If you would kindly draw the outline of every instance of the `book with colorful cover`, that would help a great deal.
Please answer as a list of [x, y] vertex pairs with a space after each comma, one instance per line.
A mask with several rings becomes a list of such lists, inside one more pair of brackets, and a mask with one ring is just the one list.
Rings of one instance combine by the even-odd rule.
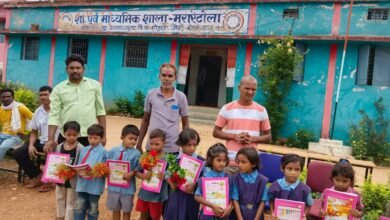
[[92, 170], [89, 164], [88, 163], [84, 163], [84, 164], [75, 165], [65, 164], [69, 167], [77, 171], [78, 175], [83, 178], [89, 180], [93, 178], [92, 175], [91, 170]]
[[129, 161], [115, 160], [107, 160], [107, 164], [111, 172], [107, 179], [107, 185], [110, 186], [115, 186], [120, 187], [127, 188], [130, 186], [130, 182], [126, 180], [123, 179], [123, 175], [130, 172], [130, 163]]
[[152, 176], [150, 180], [143, 180], [140, 187], [148, 191], [153, 192], [160, 193], [163, 181], [158, 178], [157, 175], [160, 172], [164, 173], [165, 170], [167, 165], [167, 162], [163, 160], [158, 160], [156, 165], [150, 171], [146, 170], [144, 170], [144, 174], [146, 172], [152, 172]]
[[280, 199], [275, 198], [274, 211], [274, 215], [277, 216], [278, 220], [303, 220], [305, 215], [304, 216], [305, 208], [305, 204], [304, 202], [288, 200]]
[[327, 220], [354, 220], [353, 216], [349, 215], [351, 209], [356, 209], [357, 202], [359, 197], [355, 194], [337, 191], [330, 189], [326, 189], [323, 193], [324, 199], [324, 205], [323, 209], [325, 210], [327, 214], [324, 219]]
[[[203, 166], [203, 161], [200, 160], [189, 156], [184, 154], [182, 154], [182, 155], [179, 162], [179, 166], [185, 170], [185, 175], [186, 183], [193, 183], [197, 181], [198, 179]], [[180, 190], [184, 191], [184, 185], [182, 185], [181, 187], [180, 185]]]
[[[228, 179], [227, 177], [215, 178], [209, 178], [203, 177], [202, 180], [202, 195], [204, 199], [224, 209], [228, 207], [229, 203], [229, 186]], [[213, 216], [214, 216], [214, 212], [213, 211], [210, 207], [206, 206], [204, 206], [204, 215]]]
[[64, 183], [64, 180], [60, 178], [57, 174], [57, 168], [60, 164], [64, 164], [68, 162], [70, 158], [70, 154], [54, 153], [55, 152], [47, 154], [46, 162], [42, 179], [43, 182], [52, 182], [62, 184]]

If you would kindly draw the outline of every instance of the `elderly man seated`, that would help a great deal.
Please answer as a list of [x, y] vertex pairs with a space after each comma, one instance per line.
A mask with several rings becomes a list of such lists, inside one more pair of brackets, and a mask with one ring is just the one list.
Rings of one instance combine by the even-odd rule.
[[26, 121], [31, 120], [32, 116], [32, 112], [24, 105], [15, 101], [14, 98], [14, 90], [6, 88], [1, 90], [0, 97], [2, 104], [0, 108], [0, 124], [1, 128], [0, 135], [0, 160], [3, 159], [7, 151], [12, 148], [19, 146], [23, 143], [22, 137], [26, 135]]

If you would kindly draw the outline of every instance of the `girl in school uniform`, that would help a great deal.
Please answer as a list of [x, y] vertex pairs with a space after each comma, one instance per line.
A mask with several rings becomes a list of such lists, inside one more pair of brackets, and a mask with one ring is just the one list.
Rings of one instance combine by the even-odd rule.
[[[169, 198], [166, 204], [164, 214], [164, 219], [175, 220], [190, 219], [197, 220], [199, 213], [199, 203], [195, 201], [194, 195], [194, 191], [196, 187], [197, 183], [188, 183], [184, 184], [185, 192], [179, 189], [173, 184], [168, 180], [169, 185], [171, 186], [172, 190], [169, 195]], [[196, 154], [196, 149], [200, 141], [200, 137], [196, 130], [190, 128], [188, 129], [184, 129], [179, 135], [178, 142], [177, 140], [176, 144], [181, 147], [181, 151], [179, 155], [177, 160], [179, 161], [183, 154], [205, 162], [204, 158]]]
[[[224, 172], [224, 168], [228, 165], [229, 161], [227, 148], [221, 143], [217, 143], [209, 148], [207, 153], [206, 168], [202, 177], [198, 181], [198, 187], [195, 193], [195, 200], [203, 205], [199, 218], [201, 220], [214, 220], [229, 219], [230, 214], [233, 208], [232, 201], [230, 200], [228, 207], [224, 208], [212, 203], [213, 202], [208, 201], [202, 197], [202, 178], [206, 177], [209, 178], [215, 178], [228, 177], [228, 175]], [[204, 206], [210, 207], [214, 211], [214, 216], [210, 216], [204, 215]], [[229, 187], [230, 190], [229, 195], [232, 195], [231, 187]]]

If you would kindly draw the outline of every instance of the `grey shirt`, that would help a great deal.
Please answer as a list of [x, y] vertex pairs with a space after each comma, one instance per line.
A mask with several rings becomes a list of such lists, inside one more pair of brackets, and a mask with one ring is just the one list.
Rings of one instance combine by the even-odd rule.
[[[179, 152], [179, 147], [174, 143], [177, 141], [180, 130], [179, 122], [181, 117], [188, 116], [188, 106], [187, 99], [184, 93], [175, 89], [171, 98], [165, 98], [162, 93], [160, 88], [156, 88], [149, 91], [146, 97], [144, 111], [151, 114], [150, 118], [150, 122], [148, 132], [158, 128], [162, 130], [166, 133], [166, 141], [164, 151], [170, 153]], [[149, 139], [146, 146], [146, 150], [150, 150]]]

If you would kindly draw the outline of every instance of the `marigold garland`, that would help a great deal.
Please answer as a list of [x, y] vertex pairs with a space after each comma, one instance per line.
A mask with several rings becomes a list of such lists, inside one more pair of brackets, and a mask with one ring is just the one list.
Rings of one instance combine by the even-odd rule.
[[110, 175], [110, 170], [107, 164], [105, 163], [97, 163], [92, 169], [92, 176], [95, 178], [106, 177]]
[[158, 152], [154, 150], [150, 150], [152, 151], [145, 152], [141, 155], [140, 160], [140, 164], [143, 169], [150, 170], [156, 165], [159, 159], [158, 154]]
[[69, 180], [70, 179], [76, 175], [76, 171], [66, 165], [67, 164], [61, 163], [63, 164], [59, 164], [56, 169], [56, 175], [61, 179], [65, 181]]

